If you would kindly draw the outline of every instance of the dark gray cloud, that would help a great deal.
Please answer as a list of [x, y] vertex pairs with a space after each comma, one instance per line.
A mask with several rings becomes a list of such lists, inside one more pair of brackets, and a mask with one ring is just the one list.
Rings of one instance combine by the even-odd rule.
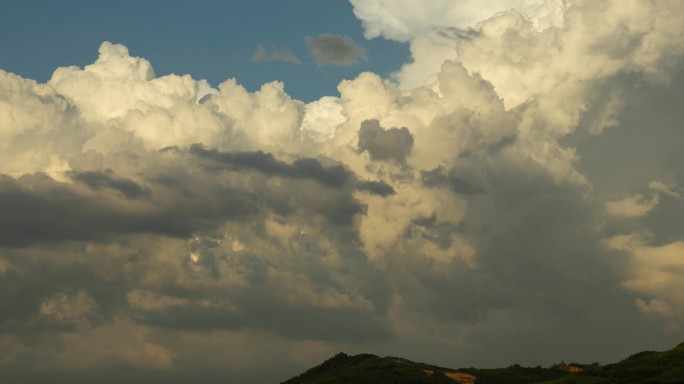
[[375, 181], [353, 182], [356, 178], [354, 174], [342, 165], [337, 164], [325, 167], [319, 160], [312, 158], [301, 158], [294, 160], [292, 164], [277, 160], [273, 154], [261, 151], [249, 152], [221, 152], [214, 149], [207, 149], [198, 143], [190, 147], [190, 153], [200, 158], [211, 160], [231, 171], [251, 170], [256, 171], [268, 176], [276, 176], [297, 179], [309, 179], [317, 182], [326, 187], [337, 188], [348, 186], [355, 187], [360, 190], [383, 196], [387, 196], [395, 192], [391, 186], [381, 181]]
[[388, 196], [393, 195], [395, 192], [392, 186], [380, 181], [366, 181], [362, 182], [357, 182], [357, 189], [368, 192], [385, 197]]
[[108, 188], [113, 190], [128, 198], [132, 199], [145, 197], [149, 195], [149, 192], [144, 189], [134, 181], [124, 178], [116, 178], [111, 170], [106, 171], [108, 172], [98, 172], [92, 171], [76, 173], [73, 173], [69, 176], [74, 180], [81, 182], [93, 189], [98, 190], [101, 188]]
[[[35, 248], [30, 252], [4, 249], [2, 255], [12, 262], [16, 269], [7, 271], [0, 280], [2, 291], [0, 295], [0, 332], [24, 334], [28, 332], [36, 334], [48, 334], [54, 332], [77, 332], [89, 327], [95, 327], [105, 324], [118, 314], [125, 305], [126, 284], [118, 273], [111, 273], [108, 280], [101, 280], [99, 273], [100, 266], [89, 265], [88, 260], [83, 258], [72, 259], [71, 262], [52, 258], [56, 255], [63, 256], [83, 251], [78, 247], [64, 246], [61, 253], [54, 248], [51, 250]], [[54, 316], [45, 315], [46, 303], [54, 298], [56, 312]], [[86, 306], [91, 303], [97, 305], [97, 311], [89, 311], [84, 308], [76, 308], [78, 304]], [[60, 313], [60, 305], [74, 309], [76, 313], [72, 314]], [[64, 302], [67, 297], [76, 298], [76, 305], [72, 302]]]
[[[295, 213], [299, 209], [322, 215], [333, 225], [350, 226], [357, 215], [365, 214], [365, 206], [352, 196], [354, 189], [359, 188], [354, 174], [343, 165], [336, 163], [326, 166], [317, 159], [311, 158], [297, 158], [291, 164], [277, 159], [273, 154], [261, 151], [249, 152], [226, 152], [205, 148], [200, 144], [190, 146], [189, 153], [204, 162], [204, 166], [210, 174], [214, 174], [226, 171], [230, 172], [251, 172], [260, 174], [264, 182], [275, 177], [284, 178], [281, 188], [255, 191], [261, 202], [275, 211], [285, 215]], [[366, 191], [382, 195], [386, 193], [386, 189], [381, 190], [377, 187]], [[251, 185], [250, 188], [259, 188]]]
[[[226, 370], [213, 367], [207, 367], [197, 368], [197, 365], [181, 371], [175, 370], [170, 371], [151, 368], [143, 368], [117, 362], [98, 369], [44, 370], [15, 369], [3, 370], [4, 378], [12, 383], [62, 383], [87, 384], [95, 382], [105, 384], [115, 384], [124, 382], [133, 383], [158, 384], [185, 384], [195, 382], [200, 382], [210, 384], [224, 384], [227, 380]], [[251, 367], [230, 373], [230, 382], [269, 384], [282, 382], [301, 373], [302, 369], [311, 367], [300, 367], [282, 363], [274, 356], [272, 370], [261, 367]]]
[[338, 36], [325, 33], [315, 37], [306, 36], [306, 45], [309, 51], [313, 56], [317, 66], [332, 65], [351, 65], [367, 60], [366, 50], [360, 45], [347, 36]]
[[[95, 240], [126, 233], [155, 233], [173, 236], [186, 236], [200, 229], [214, 226], [218, 221], [236, 219], [254, 213], [256, 209], [250, 193], [236, 189], [223, 188], [214, 192], [224, 197], [220, 200], [210, 198], [211, 192], [205, 194], [204, 199], [182, 202], [167, 206], [159, 206], [151, 200], [145, 203], [147, 208], [157, 207], [148, 213], [134, 210], [122, 209], [119, 202], [81, 193], [72, 187], [57, 182], [43, 174], [24, 176], [18, 180], [5, 176], [0, 177], [0, 209], [7, 214], [0, 216], [0, 246], [23, 246], [72, 240]], [[120, 192], [122, 188], [130, 195], [137, 185], [115, 180], [112, 187], [112, 180], [97, 173], [87, 173], [81, 179], [98, 187], [105, 186]]]
[[[69, 174], [72, 178], [95, 192], [114, 191], [114, 196], [104, 199], [81, 191], [74, 185], [60, 183], [43, 174], [27, 175], [19, 179], [3, 176], [0, 180], [0, 206], [6, 214], [0, 217], [0, 246], [18, 246], [74, 240], [95, 240], [128, 233], [154, 233], [177, 237], [187, 236], [199, 230], [213, 227], [226, 220], [241, 220], [262, 210], [272, 210], [286, 214], [293, 210], [280, 193], [290, 194], [294, 191], [250, 191], [248, 186], [199, 185], [195, 179], [200, 176], [161, 174], [148, 175], [150, 187], [144, 188], [130, 179], [118, 177], [111, 171], [86, 171]], [[196, 145], [191, 147], [190, 153], [207, 162], [206, 169], [210, 174], [218, 170], [257, 172], [264, 177], [283, 177], [291, 179], [295, 183], [310, 180], [325, 188], [302, 185], [318, 194], [319, 198], [297, 203], [303, 208], [324, 214], [332, 222], [347, 225], [355, 215], [362, 214], [366, 209], [349, 194], [356, 189], [384, 196], [392, 193], [392, 187], [383, 182], [357, 182], [355, 176], [341, 164], [325, 166], [315, 158], [300, 158], [290, 164], [277, 160], [272, 154], [264, 152], [221, 152]], [[122, 209], [124, 202], [117, 200], [116, 196], [129, 200], [139, 200], [141, 205], [138, 210]], [[171, 194], [181, 200], [167, 203], [153, 199], [156, 193]], [[182, 156], [179, 152], [169, 156]], [[292, 184], [295, 191], [300, 188]]]
[[430, 187], [446, 187], [459, 194], [470, 195], [483, 192], [483, 189], [477, 185], [474, 181], [469, 181], [466, 177], [460, 176], [457, 173], [454, 169], [448, 171], [441, 165], [429, 171], [424, 170], [420, 171], [421, 180], [424, 185]]
[[373, 160], [391, 160], [399, 162], [404, 162], [410, 153], [414, 143], [414, 139], [410, 131], [406, 127], [398, 128], [391, 128], [386, 130], [381, 127], [378, 120], [373, 119], [362, 122], [359, 132], [358, 149], [361, 152], [367, 151]]
[[300, 179], [311, 179], [330, 187], [339, 187], [347, 183], [352, 177], [345, 167], [341, 165], [335, 165], [325, 168], [318, 160], [311, 158], [296, 159], [291, 165], [278, 160], [270, 153], [261, 151], [249, 152], [220, 152], [214, 149], [206, 149], [202, 145], [196, 144], [191, 146], [190, 153], [200, 158], [212, 160], [216, 163], [235, 171], [246, 170], [252, 170], [273, 176], [279, 176]]
[[249, 298], [239, 304], [240, 311], [221, 310], [220, 308], [209, 309], [194, 301], [185, 306], [178, 306], [165, 310], [133, 313], [134, 318], [146, 325], [181, 330], [238, 330], [246, 328], [261, 329], [276, 333], [282, 337], [295, 340], [324, 340], [333, 342], [372, 343], [388, 339], [392, 335], [388, 325], [378, 321], [371, 312], [355, 309], [328, 309], [305, 306], [298, 308], [272, 300], [274, 295], [249, 292]]
[[[610, 353], [605, 351], [587, 351], [585, 337], [604, 340], [624, 350], [636, 350], [640, 344], [653, 340], [654, 335], [623, 338], [632, 326], [643, 321], [629, 294], [613, 288], [620, 285], [621, 276], [613, 266], [624, 256], [608, 249], [602, 244], [602, 236], [591, 224], [601, 220], [601, 207], [588, 203], [571, 188], [558, 186], [540, 169], [534, 173], [534, 163], [519, 169], [502, 159], [486, 164], [481, 158], [481, 171], [490, 183], [487, 189], [471, 196], [466, 217], [459, 225], [441, 227], [433, 217], [417, 222], [411, 230], [424, 236], [439, 236], [440, 232], [463, 234], [471, 240], [478, 250], [477, 266], [472, 269], [457, 260], [439, 270], [430, 262], [402, 254], [402, 262], [392, 263], [390, 275], [397, 277], [398, 289], [415, 298], [409, 304], [409, 311], [430, 314], [441, 321], [468, 324], [477, 330], [470, 334], [470, 342], [480, 345], [490, 345], [507, 357], [498, 359], [474, 350], [456, 352], [458, 361], [468, 361], [479, 366], [493, 360], [504, 366], [513, 354], [522, 365], [549, 364], [563, 359], [584, 357], [593, 361], [611, 361]], [[423, 182], [452, 189], [448, 174], [443, 169], [423, 175]], [[545, 340], [536, 336], [539, 329], [549, 332], [561, 331], [558, 337], [564, 348], [546, 348]], [[510, 335], [501, 329], [513, 324], [516, 332]], [[525, 343], [534, 347], [520, 349], [512, 346]], [[607, 326], [615, 321], [615, 327]]]

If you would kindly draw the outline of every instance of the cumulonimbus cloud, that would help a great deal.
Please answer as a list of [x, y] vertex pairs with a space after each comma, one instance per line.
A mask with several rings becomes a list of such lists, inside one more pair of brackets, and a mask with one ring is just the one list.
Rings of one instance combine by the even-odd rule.
[[[367, 72], [339, 84], [340, 95], [306, 104], [287, 95], [281, 82], [271, 82], [250, 93], [233, 78], [212, 88], [188, 75], [155, 76], [152, 64], [121, 45], [103, 42], [98, 59], [91, 66], [58, 68], [44, 85], [0, 70], [0, 204], [0, 342], [0, 368], [19, 381], [36, 365], [56, 375], [127, 367], [138, 372], [203, 373], [211, 380], [282, 368], [272, 361], [308, 366], [321, 356], [341, 349], [392, 350], [392, 354], [409, 355], [429, 344], [423, 360], [454, 358], [454, 365], [510, 364], [511, 359], [528, 364], [587, 356], [585, 339], [601, 340], [612, 347], [592, 351], [591, 360], [609, 361], [615, 349], [635, 350], [647, 343], [669, 343], [682, 325], [681, 223], [683, 174], [681, 149], [682, 51], [682, 2], [664, 1], [520, 2], [563, 16], [545, 24], [524, 9], [489, 15], [462, 34], [463, 25], [442, 17], [436, 28], [415, 28], [442, 7], [425, 5], [413, 18], [404, 10], [394, 25], [380, 2], [354, 3], [365, 21], [414, 44], [415, 74], [426, 86], [406, 87]], [[450, 48], [448, 61], [432, 50], [435, 41]], [[353, 49], [337, 61], [362, 59]], [[439, 61], [434, 68], [419, 63]], [[93, 350], [98, 342], [111, 347]]]

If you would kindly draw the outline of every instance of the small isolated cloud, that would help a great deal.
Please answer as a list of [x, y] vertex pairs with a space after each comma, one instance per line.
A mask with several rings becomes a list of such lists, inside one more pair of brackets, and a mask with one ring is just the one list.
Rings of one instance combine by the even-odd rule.
[[306, 46], [313, 56], [318, 67], [331, 64], [336, 65], [344, 65], [348, 66], [353, 65], [361, 61], [366, 61], [367, 57], [365, 48], [347, 36], [337, 36], [325, 33], [317, 37], [313, 38], [309, 36], [306, 37]]
[[298, 65], [303, 63], [299, 59], [293, 52], [286, 48], [282, 47], [272, 47], [270, 51], [266, 49], [260, 44], [258, 44], [256, 52], [250, 57], [253, 62], [268, 61], [277, 61], [293, 63]]

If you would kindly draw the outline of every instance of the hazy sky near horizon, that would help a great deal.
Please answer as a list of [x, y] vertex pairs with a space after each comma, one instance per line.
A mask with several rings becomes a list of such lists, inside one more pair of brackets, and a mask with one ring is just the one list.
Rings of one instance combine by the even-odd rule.
[[641, 350], [666, 349], [684, 340], [684, 3], [677, 0], [443, 0], [259, 1], [249, 2], [199, 2], [190, 8], [177, 2], [116, 3], [25, 1], [0, 1], [0, 374], [15, 383], [70, 382], [154, 383], [219, 382], [277, 383], [341, 351], [395, 355], [445, 366], [549, 365], [560, 361], [609, 362]]

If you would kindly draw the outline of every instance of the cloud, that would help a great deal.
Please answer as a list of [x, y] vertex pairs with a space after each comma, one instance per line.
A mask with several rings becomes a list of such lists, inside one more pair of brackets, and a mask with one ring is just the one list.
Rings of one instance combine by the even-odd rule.
[[91, 188], [96, 190], [103, 187], [111, 189], [119, 193], [128, 198], [138, 198], [146, 196], [147, 194], [142, 187], [133, 181], [125, 178], [115, 178], [111, 173], [113, 172], [98, 172], [90, 171], [86, 172], [76, 173], [71, 175], [72, 179], [83, 183]]
[[242, 168], [253, 169], [266, 174], [296, 178], [309, 178], [317, 181], [324, 185], [332, 187], [339, 187], [346, 183], [350, 178], [349, 174], [343, 166], [337, 165], [326, 168], [316, 159], [305, 158], [296, 160], [291, 166], [279, 161], [271, 154], [262, 152], [247, 152], [219, 153], [214, 150], [206, 150], [200, 145], [192, 145], [189, 152], [199, 157], [210, 159], [230, 167], [237, 170]]
[[467, 194], [471, 194], [483, 192], [482, 189], [462, 175], [457, 175], [457, 170], [453, 169], [447, 172], [443, 166], [439, 166], [431, 170], [422, 170], [420, 173], [422, 183], [428, 187], [447, 187], [456, 193]]
[[273, 47], [270, 52], [265, 49], [262, 45], [258, 44], [256, 52], [250, 57], [253, 62], [268, 61], [279, 61], [292, 63], [297, 64], [302, 64], [295, 54], [288, 49], [283, 47], [277, 48]]
[[[88, 129], [79, 117], [79, 112], [51, 87], [45, 84], [39, 84], [34, 81], [25, 79], [10, 73], [0, 70], [0, 115], [6, 123], [3, 131], [0, 155], [1, 159], [0, 172], [16, 177], [38, 171], [45, 172], [56, 178], [65, 178], [62, 174], [69, 167], [63, 157], [79, 150], [88, 136]], [[40, 147], [36, 147], [35, 143], [40, 143]]]
[[[226, 166], [228, 170], [236, 171], [245, 170], [254, 170], [269, 176], [279, 176], [297, 179], [308, 179], [313, 180], [327, 187], [338, 188], [353, 184], [354, 175], [341, 165], [323, 166], [319, 160], [312, 158], [304, 158], [296, 159], [291, 165], [278, 160], [271, 154], [259, 151], [255, 152], [235, 152], [221, 153], [215, 150], [207, 150], [197, 143], [190, 147], [190, 153], [198, 157], [210, 160]], [[381, 181], [367, 181], [356, 184], [359, 189], [385, 196], [393, 192], [392, 187]]]
[[[390, 40], [410, 43], [412, 62], [404, 64], [401, 70], [394, 74], [402, 88], [411, 88], [432, 83], [442, 64], [445, 60], [458, 58], [457, 41], [477, 33], [483, 23], [490, 19], [499, 19], [497, 14], [512, 10], [526, 15], [532, 27], [536, 30], [542, 30], [552, 26], [563, 26], [564, 9], [572, 2], [557, 0], [500, 0], [488, 1], [484, 4], [475, 0], [451, 0], [435, 2], [428, 5], [415, 3], [409, 0], [373, 0], [369, 1], [351, 0], [355, 16], [362, 22], [365, 38], [370, 39], [380, 37]], [[473, 72], [479, 72], [476, 68], [468, 68]]]
[[[490, 18], [498, 13], [512, 9], [523, 11], [534, 10], [542, 4], [543, 0], [500, 0], [488, 1], [485, 5], [475, 0], [449, 0], [427, 5], [418, 5], [408, 0], [373, 0], [369, 1], [351, 0], [355, 16], [362, 21], [366, 38], [373, 38], [381, 36], [387, 39], [399, 41], [409, 41], [419, 35], [427, 34], [435, 29], [443, 27], [465, 29], [475, 27], [477, 23]], [[548, 6], [558, 2], [547, 2]]]
[[[680, 2], [546, 2], [546, 16], [536, 16], [538, 3], [480, 18], [479, 13], [460, 24], [445, 16], [429, 20], [443, 5], [402, 11], [396, 28], [368, 1], [367, 16], [384, 34], [413, 42], [416, 78], [426, 86], [407, 87], [366, 71], [339, 84], [339, 97], [328, 96], [309, 104], [290, 98], [281, 82], [268, 83], [252, 93], [230, 78], [214, 88], [185, 74], [156, 77], [151, 64], [123, 46], [105, 42], [95, 63], [86, 66], [58, 68], [45, 85], [0, 71], [0, 120], [8, 123], [0, 135], [0, 339], [0, 371], [15, 381], [44, 380], [42, 373], [92, 382], [92, 372], [148, 382], [202, 377], [213, 383], [229, 377], [248, 382], [276, 382], [339, 350], [398, 355], [444, 365], [551, 364], [565, 358], [609, 362], [625, 355], [616, 351], [663, 348], [682, 335], [681, 265], [684, 159], [681, 150], [683, 89]], [[586, 339], [601, 340], [587, 352]]]
[[367, 61], [366, 50], [360, 45], [347, 36], [340, 36], [324, 33], [315, 38], [308, 36], [305, 38], [307, 48], [312, 55], [317, 66], [334, 65], [343, 65], [348, 66], [356, 64], [360, 61]]
[[682, 195], [678, 192], [677, 193], [678, 188], [670, 185], [668, 186], [661, 182], [657, 181], [653, 181], [649, 183], [649, 188], [654, 191], [660, 193], [664, 194], [671, 197], [682, 199]]
[[649, 213], [659, 203], [659, 196], [655, 195], [649, 199], [639, 193], [637, 195], [620, 200], [610, 201], [605, 204], [606, 211], [609, 216], [620, 218], [640, 217]]
[[41, 317], [48, 321], [76, 328], [90, 327], [93, 320], [91, 318], [96, 316], [97, 310], [97, 305], [93, 299], [85, 291], [79, 291], [74, 294], [58, 293], [42, 302], [39, 311]]
[[410, 132], [406, 127], [398, 128], [383, 129], [377, 120], [365, 120], [361, 125], [359, 132], [358, 150], [361, 152], [367, 151], [373, 160], [391, 160], [403, 162], [409, 154], [413, 145], [413, 137]]
[[682, 274], [684, 274], [684, 264], [679, 256], [684, 249], [684, 242], [677, 241], [661, 245], [651, 244], [646, 233], [632, 233], [608, 238], [605, 242], [609, 247], [627, 252], [633, 265], [622, 284], [625, 289], [635, 292], [641, 296], [634, 301], [638, 309], [648, 315], [664, 319], [670, 322], [670, 327], [675, 329], [681, 327], [682, 309], [684, 305], [684, 297], [679, 293], [681, 289], [680, 283]]
[[[74, 186], [58, 183], [46, 176], [38, 174], [25, 176], [17, 180], [7, 177], [0, 180], [0, 204], [7, 215], [0, 219], [0, 245], [13, 247], [76, 240], [101, 239], [128, 233], [157, 233], [172, 236], [186, 236], [206, 226], [210, 226], [218, 218], [237, 217], [254, 212], [255, 207], [250, 201], [249, 192], [221, 188], [220, 193], [225, 197], [230, 196], [231, 200], [222, 202], [209, 197], [210, 192], [204, 196], [211, 199], [197, 206], [194, 202], [193, 213], [183, 212], [190, 207], [174, 204], [168, 205], [161, 201], [154, 201], [133, 182], [117, 182], [123, 185], [108, 186], [103, 192], [97, 185], [94, 194], [79, 190]], [[88, 182], [103, 182], [97, 175]], [[108, 189], [117, 193], [108, 197]]]
[[320, 99], [307, 104], [303, 120], [302, 121], [301, 130], [304, 138], [312, 140], [316, 142], [324, 142], [332, 139], [335, 135], [335, 127], [346, 121], [346, 117], [342, 115], [342, 107], [338, 98], [330, 96], [325, 96]]
[[394, 189], [389, 185], [383, 182], [377, 181], [364, 181], [366, 182], [361, 182], [356, 185], [359, 190], [365, 191], [382, 196], [387, 196], [391, 195], [395, 193]]

